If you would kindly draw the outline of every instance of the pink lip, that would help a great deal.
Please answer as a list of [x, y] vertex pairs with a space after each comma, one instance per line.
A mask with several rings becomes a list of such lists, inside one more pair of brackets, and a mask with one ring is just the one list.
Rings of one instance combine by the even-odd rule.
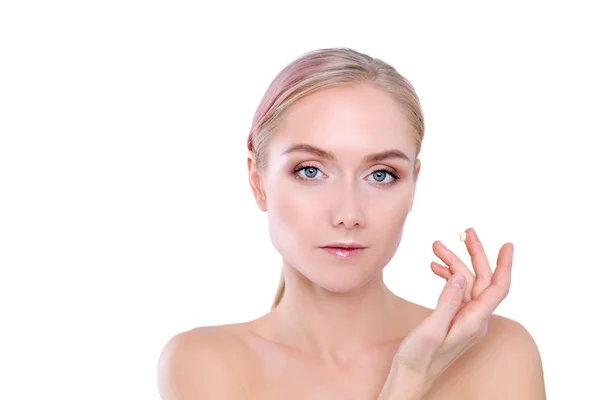
[[350, 258], [356, 256], [361, 252], [367, 247], [352, 243], [348, 244], [338, 243], [337, 244], [333, 244], [321, 247], [324, 250], [331, 255], [341, 258]]

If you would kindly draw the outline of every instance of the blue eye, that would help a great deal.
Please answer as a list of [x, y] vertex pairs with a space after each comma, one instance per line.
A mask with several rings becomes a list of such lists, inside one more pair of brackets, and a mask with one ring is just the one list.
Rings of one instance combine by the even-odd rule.
[[305, 175], [310, 178], [312, 178], [316, 176], [318, 171], [318, 169], [313, 167], [307, 167], [305, 168], [304, 169]]
[[319, 173], [323, 174], [322, 173], [318, 168], [311, 166], [305, 166], [299, 168], [295, 170], [295, 173], [298, 178], [303, 179], [311, 180], [316, 177]]
[[383, 182], [385, 179], [386, 175], [388, 175], [387, 172], [383, 171], [377, 171], [373, 173], [373, 175], [374, 179], [378, 182]]
[[[306, 181], [316, 182], [318, 178], [322, 178], [326, 176], [318, 167], [308, 165], [297, 167], [294, 171], [294, 176], [298, 179]], [[372, 178], [366, 179], [382, 186], [392, 185], [397, 182], [399, 179], [398, 175], [392, 171], [384, 169], [380, 169], [375, 171], [368, 176]]]
[[372, 176], [374, 181], [378, 183], [384, 184], [384, 185], [393, 183], [398, 180], [398, 176], [392, 172], [391, 171], [383, 170], [378, 170], [374, 172], [369, 176]]

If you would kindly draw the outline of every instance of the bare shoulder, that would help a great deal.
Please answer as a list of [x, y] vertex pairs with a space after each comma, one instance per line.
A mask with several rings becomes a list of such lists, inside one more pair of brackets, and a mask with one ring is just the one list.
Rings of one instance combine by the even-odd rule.
[[482, 398], [488, 399], [539, 400], [546, 399], [545, 387], [541, 357], [538, 347], [533, 337], [523, 325], [514, 320], [497, 315], [492, 315], [489, 320], [487, 333], [484, 338], [464, 355], [465, 368], [468, 372], [472, 390], [472, 397], [477, 399]]
[[238, 335], [235, 326], [231, 325], [201, 327], [177, 334], [169, 340], [162, 350], [158, 364], [158, 386], [162, 400], [208, 399], [221, 398], [242, 399], [246, 398], [244, 381], [242, 373], [247, 360], [248, 348]]
[[[545, 387], [541, 356], [537, 345], [533, 337], [523, 325], [512, 319], [495, 314], [488, 319], [488, 330], [483, 338], [449, 367], [436, 382], [428, 398], [435, 399], [450, 399], [448, 398], [502, 400], [506, 399], [517, 400], [541, 400], [546, 399]], [[417, 325], [426, 317], [432, 313], [433, 309], [406, 301], [408, 305], [406, 315], [411, 315], [411, 327]]]

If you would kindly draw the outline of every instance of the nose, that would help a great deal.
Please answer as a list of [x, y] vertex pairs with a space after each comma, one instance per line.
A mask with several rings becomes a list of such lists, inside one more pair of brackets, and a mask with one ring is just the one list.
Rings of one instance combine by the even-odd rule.
[[365, 217], [359, 194], [355, 186], [349, 185], [339, 189], [339, 190], [333, 211], [333, 218], [332, 222], [335, 227], [342, 226], [346, 229], [350, 229], [364, 227], [365, 221]]

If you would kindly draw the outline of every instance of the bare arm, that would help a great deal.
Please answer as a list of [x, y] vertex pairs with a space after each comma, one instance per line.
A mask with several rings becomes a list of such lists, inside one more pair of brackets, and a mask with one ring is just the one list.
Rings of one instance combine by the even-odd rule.
[[158, 366], [158, 386], [161, 398], [165, 400], [177, 400], [230, 399], [235, 400], [248, 398], [239, 375], [239, 359], [237, 364], [227, 351], [231, 344], [219, 329], [214, 327], [207, 327], [178, 334], [167, 343], [161, 354]]

